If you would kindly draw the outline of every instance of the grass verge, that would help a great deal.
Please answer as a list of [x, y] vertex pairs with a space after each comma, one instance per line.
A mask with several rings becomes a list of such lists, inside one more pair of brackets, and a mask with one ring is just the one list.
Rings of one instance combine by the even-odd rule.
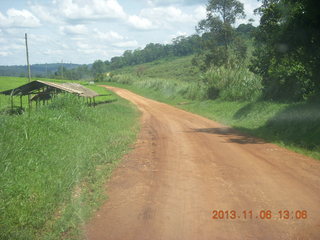
[[[106, 198], [103, 187], [107, 178], [134, 141], [138, 130], [138, 112], [126, 101], [97, 86], [93, 86], [94, 90], [105, 93], [107, 99], [117, 99], [112, 104], [99, 104], [95, 108], [86, 106], [81, 99], [71, 95], [67, 95], [56, 98], [51, 104], [43, 106], [30, 114], [14, 115], [0, 114], [0, 239], [80, 239], [84, 236], [80, 227], [92, 213]], [[104, 98], [98, 102], [108, 101]]]
[[219, 100], [193, 100], [187, 99], [179, 95], [169, 95], [165, 94], [160, 90], [155, 90], [139, 86], [107, 82], [106, 85], [110, 85], [125, 88], [143, 96], [172, 105], [222, 123], [235, 128], [250, 135], [255, 136], [289, 149], [320, 160], [320, 102], [314, 102], [282, 103], [277, 102], [257, 101], [252, 102], [248, 101], [235, 102]]

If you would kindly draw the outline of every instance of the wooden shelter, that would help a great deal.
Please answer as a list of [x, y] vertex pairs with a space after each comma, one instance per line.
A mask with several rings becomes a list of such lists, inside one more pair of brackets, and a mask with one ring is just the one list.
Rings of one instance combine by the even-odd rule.
[[[77, 95], [77, 96], [86, 98], [90, 104], [95, 104], [95, 97], [100, 96], [96, 92], [81, 85], [76, 83], [56, 83], [37, 80], [23, 85], [19, 87], [1, 92], [0, 93], [1, 94], [7, 95], [11, 97], [11, 102], [13, 107], [13, 97], [15, 96], [20, 97], [20, 104], [22, 108], [22, 96], [34, 96], [31, 98], [27, 98], [32, 101], [36, 101], [37, 105], [42, 101], [44, 102], [50, 100], [54, 96], [62, 92], [66, 92]], [[29, 105], [31, 104], [29, 101]]]

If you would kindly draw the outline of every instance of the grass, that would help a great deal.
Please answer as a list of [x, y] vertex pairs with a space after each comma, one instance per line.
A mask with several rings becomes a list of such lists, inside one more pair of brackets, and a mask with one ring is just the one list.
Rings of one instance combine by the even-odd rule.
[[206, 82], [208, 86], [207, 94], [209, 99], [213, 99], [218, 98], [222, 100], [231, 101], [242, 101], [255, 100], [259, 98], [262, 94], [262, 90], [261, 77], [249, 71], [247, 67], [240, 66], [231, 68], [229, 68], [223, 66], [219, 67], [213, 67], [206, 72], [203, 77], [204, 82]]
[[199, 78], [201, 72], [197, 68], [193, 67], [191, 61], [194, 56], [192, 55], [190, 56], [175, 58], [168, 58], [162, 59], [152, 62], [123, 68], [113, 71], [114, 74], [129, 74], [132, 76], [137, 76], [137, 70], [142, 68], [142, 78], [158, 78], [160, 77], [166, 79], [172, 79], [191, 82]]
[[[56, 98], [51, 104], [43, 106], [30, 114], [14, 115], [0, 114], [0, 235], [0, 239], [53, 239], [83, 239], [82, 225], [92, 213], [106, 198], [104, 187], [106, 179], [117, 165], [122, 156], [126, 153], [135, 139], [138, 128], [137, 120], [139, 112], [126, 101], [97, 86], [91, 86], [100, 93], [109, 95], [99, 99], [99, 103], [111, 100], [117, 100], [109, 104], [98, 104], [95, 108], [86, 106], [82, 100], [69, 94]], [[6, 81], [1, 78], [1, 87], [7, 89], [21, 84], [22, 79], [16, 78], [4, 78], [11, 81]]]
[[145, 85], [144, 86], [135, 84], [132, 85], [107, 82], [107, 84], [128, 89], [136, 93], [146, 97], [173, 105], [177, 107], [203, 116], [235, 128], [241, 131], [287, 148], [314, 158], [320, 159], [320, 102], [315, 102], [284, 103], [261, 101], [225, 101], [220, 99], [214, 100], [193, 100], [177, 94], [167, 95], [161, 90], [156, 90]]
[[[200, 76], [200, 74], [192, 80], [185, 80], [173, 73], [173, 78], [166, 78], [167, 74], [172, 73], [172, 69], [177, 72], [180, 67], [175, 65], [170, 61], [164, 63], [157, 61], [147, 77], [141, 77], [135, 76], [134, 72], [129, 73], [130, 67], [122, 71], [126, 74], [116, 74], [111, 78], [108, 79], [109, 81], [132, 85], [141, 88], [145, 88], [155, 90], [168, 97], [180, 95], [185, 98], [193, 100], [220, 99], [228, 101], [245, 101], [258, 99], [261, 96], [262, 90], [261, 78], [251, 72], [244, 66], [239, 66], [235, 68], [217, 67], [213, 67]], [[186, 69], [182, 68], [185, 74], [189, 73]], [[189, 69], [191, 69], [191, 63], [189, 63]], [[186, 61], [184, 57], [181, 61]], [[191, 62], [191, 58], [187, 60]]]

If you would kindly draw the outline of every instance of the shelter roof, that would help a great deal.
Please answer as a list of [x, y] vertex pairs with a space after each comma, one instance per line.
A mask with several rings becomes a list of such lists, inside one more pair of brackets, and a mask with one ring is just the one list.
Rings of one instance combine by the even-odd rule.
[[48, 87], [53, 90], [54, 89], [56, 89], [78, 95], [84, 97], [91, 97], [89, 98], [95, 97], [100, 95], [96, 93], [96, 92], [81, 85], [76, 83], [56, 83], [37, 80], [23, 85], [19, 87], [1, 92], [0, 93], [1, 94], [15, 96], [27, 95], [32, 93], [32, 91], [40, 89], [44, 87]]

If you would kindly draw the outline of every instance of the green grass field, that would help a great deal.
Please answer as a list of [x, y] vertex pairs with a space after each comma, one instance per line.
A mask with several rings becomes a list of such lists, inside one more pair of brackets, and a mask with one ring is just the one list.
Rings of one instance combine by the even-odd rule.
[[155, 78], [160, 77], [166, 79], [172, 79], [186, 81], [194, 81], [199, 78], [200, 72], [197, 68], [193, 67], [191, 62], [194, 55], [190, 56], [175, 58], [162, 59], [152, 62], [133, 66], [121, 68], [114, 71], [115, 74], [129, 74], [133, 76], [137, 76], [137, 69], [143, 69], [141, 73], [143, 78], [149, 77], [150, 78]]
[[[83, 239], [82, 225], [89, 216], [106, 198], [104, 191], [104, 183], [121, 158], [130, 149], [130, 145], [134, 142], [138, 128], [138, 112], [131, 104], [98, 86], [91, 87], [101, 94], [109, 95], [98, 99], [100, 103], [95, 107], [89, 107], [79, 98], [68, 94], [59, 96], [51, 103], [31, 112], [31, 114], [13, 115], [0, 114], [0, 239], [32, 240], [37, 239]], [[25, 79], [4, 77], [0, 79], [1, 90], [9, 89], [24, 83]], [[114, 102], [102, 104], [111, 100]], [[1, 106], [5, 105], [2, 100]]]

